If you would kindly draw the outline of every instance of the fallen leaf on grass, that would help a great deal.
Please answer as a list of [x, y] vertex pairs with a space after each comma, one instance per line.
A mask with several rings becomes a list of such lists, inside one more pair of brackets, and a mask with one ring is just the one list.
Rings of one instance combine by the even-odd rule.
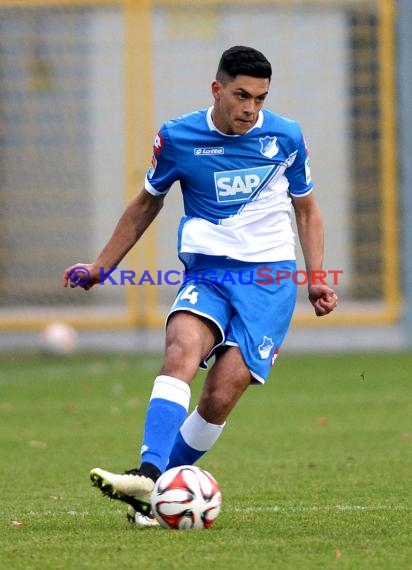
[[47, 447], [47, 443], [42, 441], [35, 440], [31, 440], [29, 443], [29, 447], [38, 449], [39, 448], [43, 448]]
[[322, 417], [318, 417], [316, 421], [316, 425], [321, 426], [321, 427], [329, 425], [330, 421], [329, 418], [321, 416]]
[[20, 521], [14, 520], [10, 523], [12, 527], [18, 527], [27, 526], [27, 523], [23, 521]]

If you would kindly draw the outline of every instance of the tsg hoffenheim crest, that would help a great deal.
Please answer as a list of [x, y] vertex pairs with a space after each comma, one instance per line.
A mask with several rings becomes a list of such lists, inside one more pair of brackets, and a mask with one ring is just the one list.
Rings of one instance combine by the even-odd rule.
[[279, 151], [279, 149], [276, 143], [277, 143], [277, 137], [275, 136], [271, 137], [267, 136], [263, 138], [260, 138], [259, 140], [261, 144], [261, 148], [260, 152], [265, 156], [269, 158], [273, 158]]

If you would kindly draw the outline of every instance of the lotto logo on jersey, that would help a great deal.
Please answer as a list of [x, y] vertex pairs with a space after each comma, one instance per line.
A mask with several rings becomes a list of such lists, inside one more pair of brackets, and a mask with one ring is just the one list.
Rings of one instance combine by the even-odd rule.
[[216, 155], [220, 155], [224, 154], [224, 148], [222, 147], [196, 147], [198, 148], [194, 148], [194, 155], [197, 156], [205, 156]]
[[153, 176], [155, 172], [157, 164], [157, 160], [153, 153], [151, 164], [147, 172], [147, 175], [150, 180]]
[[274, 168], [273, 166], [263, 166], [254, 168], [229, 171], [215, 172], [214, 176], [217, 198], [218, 202], [244, 201], [248, 200], [253, 193], [263, 187], [264, 183], [270, 178], [270, 175]]
[[311, 180], [311, 172], [309, 162], [309, 158], [307, 157], [305, 161], [305, 170], [306, 180], [306, 184], [310, 184]]
[[162, 149], [164, 144], [164, 140], [162, 136], [159, 131], [156, 136], [154, 142], [153, 147], [153, 151], [155, 155], [159, 155]]

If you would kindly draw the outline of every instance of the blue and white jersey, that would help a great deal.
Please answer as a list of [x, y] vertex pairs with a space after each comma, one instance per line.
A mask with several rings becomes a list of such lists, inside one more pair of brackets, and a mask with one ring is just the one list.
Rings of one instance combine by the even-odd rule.
[[225, 256], [245, 262], [271, 262], [295, 259], [295, 242], [291, 222], [291, 196], [302, 196], [311, 192], [313, 184], [311, 180], [307, 150], [300, 127], [297, 123], [266, 110], [262, 110], [254, 127], [243, 135], [227, 135], [217, 130], [211, 118], [212, 107], [180, 117], [164, 124], [155, 139], [152, 163], [146, 175], [145, 189], [153, 195], [165, 195], [175, 181], [179, 181], [182, 191], [185, 213], [180, 224], [178, 242], [179, 255], [182, 260], [190, 253]]

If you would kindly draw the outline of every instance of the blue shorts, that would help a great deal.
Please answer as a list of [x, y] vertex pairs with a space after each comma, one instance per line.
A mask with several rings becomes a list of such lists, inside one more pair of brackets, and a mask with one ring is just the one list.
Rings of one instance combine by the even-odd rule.
[[297, 270], [295, 261], [248, 263], [220, 257], [196, 256], [196, 262], [187, 269], [185, 281], [181, 286], [168, 316], [177, 311], [187, 311], [207, 319], [214, 323], [220, 331], [221, 338], [206, 359], [200, 366], [207, 367], [206, 363], [220, 345], [238, 346], [255, 383], [264, 383], [274, 363], [291, 321], [296, 302], [297, 286], [293, 279], [284, 277], [292, 274]]

